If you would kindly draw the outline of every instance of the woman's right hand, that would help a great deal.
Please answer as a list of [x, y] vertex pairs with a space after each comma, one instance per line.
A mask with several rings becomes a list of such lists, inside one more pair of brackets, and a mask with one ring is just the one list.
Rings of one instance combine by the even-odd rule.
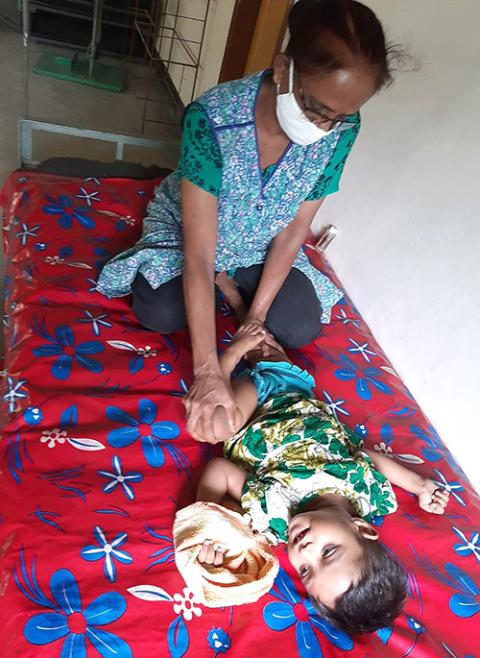
[[216, 407], [224, 408], [228, 423], [233, 434], [236, 430], [240, 413], [234, 400], [231, 388], [225, 381], [220, 371], [216, 369], [209, 369], [197, 372], [192, 386], [184, 399], [184, 403], [186, 410], [187, 430], [196, 440], [213, 444], [219, 442], [215, 435], [213, 427], [213, 418]]

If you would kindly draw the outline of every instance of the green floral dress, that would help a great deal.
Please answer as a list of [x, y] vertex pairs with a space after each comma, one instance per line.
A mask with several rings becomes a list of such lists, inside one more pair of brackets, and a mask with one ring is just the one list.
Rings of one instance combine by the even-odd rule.
[[337, 494], [347, 497], [359, 516], [365, 518], [393, 513], [397, 507], [396, 499], [389, 481], [376, 469], [368, 456], [362, 449], [363, 443], [357, 435], [330, 415], [322, 402], [304, 397], [295, 392], [271, 398], [260, 408], [251, 422], [224, 445], [224, 456], [249, 472], [240, 502], [244, 513], [249, 515], [252, 528], [262, 533], [274, 544], [287, 541], [289, 520], [313, 497], [324, 494]]

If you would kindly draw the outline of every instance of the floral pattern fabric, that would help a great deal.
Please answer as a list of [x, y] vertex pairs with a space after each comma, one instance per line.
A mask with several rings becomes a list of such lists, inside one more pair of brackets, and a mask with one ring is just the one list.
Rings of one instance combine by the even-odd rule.
[[[332, 309], [332, 321], [311, 345], [288, 354], [295, 364], [315, 376], [315, 397], [324, 402], [330, 413], [358, 436], [366, 445], [433, 478], [452, 495], [445, 516], [423, 513], [413, 496], [396, 489], [399, 511], [376, 520], [382, 540], [409, 572], [409, 594], [405, 609], [393, 626], [361, 639], [342, 634], [315, 613], [281, 546], [275, 549], [282, 567], [272, 591], [253, 605], [211, 610], [199, 603], [175, 570], [172, 525], [176, 510], [194, 501], [197, 483], [208, 459], [221, 450], [193, 441], [186, 431], [182, 398], [192, 383], [190, 341], [185, 331], [167, 337], [142, 329], [131, 312], [128, 299], [107, 299], [97, 291], [97, 274], [105, 261], [139, 238], [147, 204], [160, 181], [77, 179], [22, 171], [13, 173], [0, 193], [6, 253], [4, 324], [6, 347], [0, 396], [2, 434], [0, 456], [0, 625], [5, 658], [148, 658], [159, 655], [168, 658], [274, 658], [280, 645], [285, 656], [296, 658], [380, 657], [385, 658], [479, 658], [480, 635], [479, 498], [400, 378], [346, 295]], [[227, 305], [223, 304], [217, 318], [218, 350], [226, 349], [236, 327]], [[313, 263], [342, 288], [326, 262], [317, 257]]]
[[395, 511], [397, 507], [395, 496], [389, 483], [383, 475], [375, 469], [369, 457], [362, 449], [363, 442], [359, 436], [337, 421], [322, 402], [309, 399], [296, 393], [289, 393], [283, 396], [272, 397], [259, 409], [254, 419], [224, 446], [225, 456], [249, 472], [241, 498], [242, 509], [249, 517], [253, 529], [263, 534], [274, 544], [287, 541], [289, 521], [308, 499], [324, 494], [342, 495], [350, 501], [358, 516], [370, 519], [374, 516], [383, 516]]
[[[179, 174], [211, 194], [218, 197], [221, 191], [223, 162], [222, 154], [214, 131], [210, 125], [208, 116], [200, 103], [193, 102], [187, 109], [184, 116], [180, 161], [178, 167]], [[355, 122], [352, 128], [343, 131], [330, 160], [316, 182], [312, 190], [304, 200], [308, 201], [316, 201], [338, 191], [340, 180], [346, 161], [360, 130], [360, 116], [358, 112], [353, 118]], [[277, 163], [272, 163], [262, 171], [262, 177], [265, 183], [276, 169]]]

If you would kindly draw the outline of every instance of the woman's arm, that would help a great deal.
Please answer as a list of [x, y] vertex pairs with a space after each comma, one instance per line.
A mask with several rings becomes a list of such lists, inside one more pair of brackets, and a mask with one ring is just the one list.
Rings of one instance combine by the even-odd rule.
[[411, 493], [417, 495], [420, 507], [426, 511], [433, 513], [442, 514], [448, 502], [449, 496], [448, 491], [441, 489], [433, 480], [424, 477], [410, 470], [392, 459], [380, 454], [374, 450], [367, 449], [363, 449], [368, 455], [373, 462], [376, 468], [388, 479], [391, 484], [398, 486]]
[[230, 425], [234, 428], [236, 409], [229, 384], [222, 376], [216, 350], [215, 320], [214, 265], [217, 236], [217, 198], [184, 178], [181, 182], [184, 247], [184, 262], [183, 285], [186, 310], [192, 345], [194, 382], [185, 400], [187, 415], [187, 429], [195, 439], [215, 442], [212, 427], [213, 410], [217, 407], [223, 407]]
[[264, 323], [269, 309], [289, 273], [297, 255], [305, 240], [312, 222], [324, 199], [303, 202], [293, 221], [274, 238], [268, 253], [260, 282], [245, 323], [253, 322]]

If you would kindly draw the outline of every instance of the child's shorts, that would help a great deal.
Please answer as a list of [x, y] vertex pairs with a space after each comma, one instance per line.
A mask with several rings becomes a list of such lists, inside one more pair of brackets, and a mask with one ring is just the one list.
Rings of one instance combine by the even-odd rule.
[[257, 363], [253, 369], [244, 371], [240, 374], [244, 375], [249, 374], [253, 381], [257, 389], [258, 395], [258, 407], [262, 406], [268, 398], [288, 393], [299, 393], [305, 397], [310, 398], [314, 397], [313, 391], [315, 384], [313, 377], [307, 372], [295, 365], [288, 362], [274, 362], [262, 361]]

